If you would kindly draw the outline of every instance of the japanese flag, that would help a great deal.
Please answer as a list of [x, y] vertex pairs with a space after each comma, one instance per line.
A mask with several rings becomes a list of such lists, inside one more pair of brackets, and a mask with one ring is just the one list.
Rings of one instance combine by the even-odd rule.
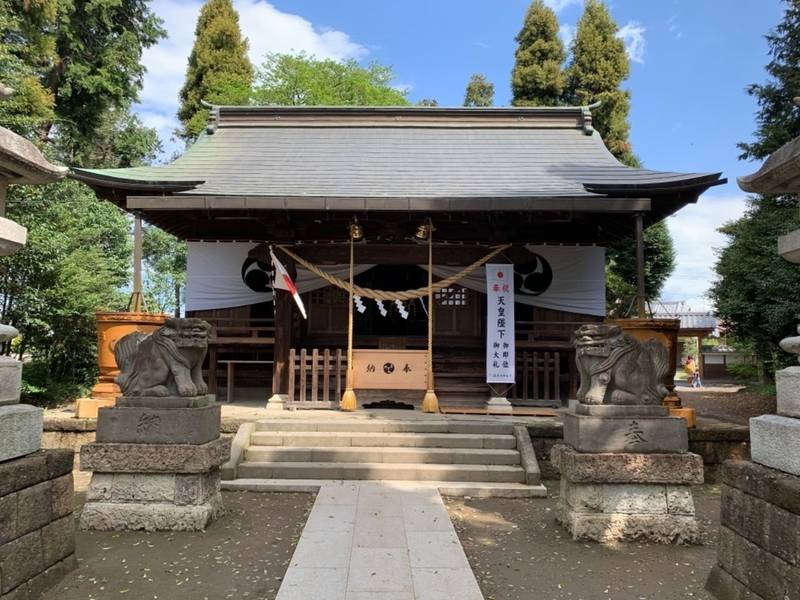
[[291, 293], [304, 319], [308, 318], [301, 298], [294, 283], [288, 273], [284, 265], [280, 262], [270, 248], [270, 255], [275, 271], [275, 275], [273, 283], [273, 288], [287, 291]]

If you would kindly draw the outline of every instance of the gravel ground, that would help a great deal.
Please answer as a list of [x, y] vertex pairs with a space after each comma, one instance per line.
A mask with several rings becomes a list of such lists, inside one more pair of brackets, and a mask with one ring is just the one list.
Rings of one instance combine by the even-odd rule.
[[223, 492], [226, 514], [203, 533], [187, 532], [133, 533], [78, 531], [77, 538], [78, 568], [47, 593], [42, 600], [95, 600], [120, 599], [143, 600], [220, 600], [229, 598], [263, 600], [274, 599], [314, 500], [314, 494]]
[[733, 393], [705, 392], [700, 388], [696, 391], [677, 388], [676, 389], [683, 405], [696, 409], [698, 416], [709, 417], [732, 422], [743, 425], [747, 425], [750, 418], [764, 414], [774, 414], [776, 410], [776, 397], [772, 395], [764, 395], [750, 391], [746, 389]]
[[714, 599], [703, 588], [708, 573], [716, 559], [719, 516], [719, 487], [701, 486], [695, 489], [696, 508], [703, 532], [703, 544], [698, 546], [666, 546], [651, 544], [627, 544], [607, 545], [573, 542], [555, 520], [557, 482], [548, 482], [550, 496], [546, 499], [521, 500], [452, 498], [445, 500], [451, 517], [486, 600], [543, 600], [558, 599], [581, 600], [643, 600]]

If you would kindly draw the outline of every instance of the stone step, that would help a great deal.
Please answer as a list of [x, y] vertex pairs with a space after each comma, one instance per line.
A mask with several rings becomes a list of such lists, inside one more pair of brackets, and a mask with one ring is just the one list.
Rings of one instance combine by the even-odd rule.
[[256, 446], [328, 447], [414, 447], [437, 448], [510, 449], [516, 448], [516, 440], [512, 434], [485, 434], [427, 433], [392, 433], [370, 432], [322, 432], [318, 431], [278, 432], [256, 431], [251, 435], [251, 445]]
[[[465, 496], [485, 498], [491, 497], [504, 498], [519, 498], [546, 497], [547, 491], [543, 485], [528, 486], [520, 483], [444, 481], [418, 481], [396, 480], [398, 486], [413, 484], [417, 486], [423, 485], [437, 488], [442, 495], [449, 496]], [[273, 479], [241, 478], [230, 481], [221, 481], [221, 489], [231, 491], [272, 492], [297, 492], [316, 493], [323, 484], [347, 485], [347, 481], [314, 479]]]
[[505, 435], [513, 433], [514, 422], [508, 421], [504, 422], [479, 420], [465, 420], [461, 421], [440, 419], [410, 419], [406, 420], [396, 419], [357, 419], [311, 420], [285, 418], [257, 421], [256, 432], [322, 432], [421, 433], [439, 433], [484, 435], [488, 434]]
[[342, 463], [320, 462], [255, 462], [245, 461], [239, 465], [237, 473], [239, 478], [271, 479], [316, 479], [389, 480], [491, 482], [503, 482], [508, 483], [525, 481], [525, 471], [519, 466], [393, 463]]
[[367, 446], [357, 447], [317, 447], [261, 446], [253, 445], [246, 450], [245, 461], [254, 462], [327, 462], [366, 463], [421, 463], [491, 465], [520, 465], [520, 455], [516, 449], [484, 449], [444, 448]]

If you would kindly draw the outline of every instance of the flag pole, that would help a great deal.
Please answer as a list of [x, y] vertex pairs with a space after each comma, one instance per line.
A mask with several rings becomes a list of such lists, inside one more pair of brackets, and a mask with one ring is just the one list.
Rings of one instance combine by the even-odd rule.
[[340, 410], [345, 411], [355, 411], [357, 408], [357, 398], [353, 388], [354, 382], [353, 347], [353, 327], [354, 329], [353, 302], [354, 270], [354, 243], [355, 233], [351, 224], [349, 232], [350, 242], [349, 281], [348, 291], [349, 293], [348, 308], [348, 334], [347, 357], [346, 387], [340, 402]]
[[438, 399], [435, 393], [434, 386], [433, 361], [432, 349], [433, 339], [433, 320], [434, 316], [433, 293], [432, 254], [432, 240], [434, 228], [429, 218], [426, 224], [428, 239], [428, 340], [427, 373], [427, 390], [423, 400], [422, 407], [423, 412], [432, 413], [439, 413]]

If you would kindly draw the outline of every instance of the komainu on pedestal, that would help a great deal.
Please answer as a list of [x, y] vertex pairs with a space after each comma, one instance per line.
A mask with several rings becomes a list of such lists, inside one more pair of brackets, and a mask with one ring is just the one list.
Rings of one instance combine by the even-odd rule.
[[564, 444], [552, 448], [552, 461], [561, 471], [561, 491], [558, 518], [575, 540], [610, 541], [648, 540], [663, 543], [694, 543], [699, 535], [690, 486], [703, 482], [702, 458], [688, 452], [688, 433], [685, 420], [671, 416], [662, 402], [667, 393], [663, 380], [669, 369], [669, 356], [665, 347], [655, 340], [639, 342], [614, 325], [592, 324], [583, 326], [575, 332], [576, 359], [581, 381], [574, 410], [564, 414]]
[[93, 474], [81, 520], [83, 529], [106, 530], [203, 530], [223, 510], [219, 484], [219, 466], [228, 460], [230, 441], [220, 438], [220, 407], [209, 402], [206, 385], [202, 378], [201, 368], [207, 349], [210, 326], [201, 319], [168, 319], [163, 327], [149, 335], [135, 332], [121, 339], [115, 351], [121, 373], [117, 380], [123, 392], [115, 407], [99, 409], [96, 443], [84, 445], [81, 451], [81, 467]]

